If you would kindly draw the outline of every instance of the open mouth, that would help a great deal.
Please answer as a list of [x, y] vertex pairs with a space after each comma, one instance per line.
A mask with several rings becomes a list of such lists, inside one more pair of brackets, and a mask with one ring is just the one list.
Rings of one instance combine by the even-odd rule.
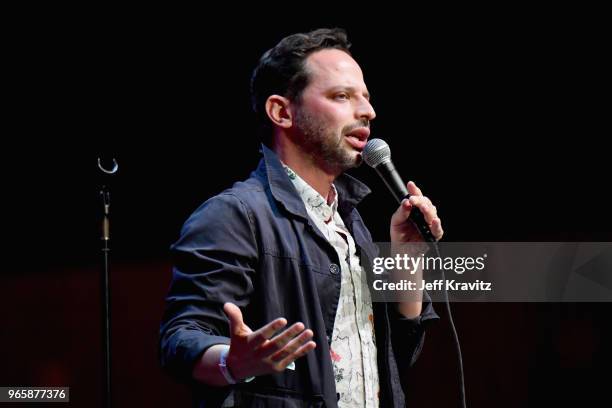
[[367, 142], [370, 132], [369, 128], [363, 127], [354, 129], [345, 135], [349, 144], [355, 148], [359, 150], [363, 150]]

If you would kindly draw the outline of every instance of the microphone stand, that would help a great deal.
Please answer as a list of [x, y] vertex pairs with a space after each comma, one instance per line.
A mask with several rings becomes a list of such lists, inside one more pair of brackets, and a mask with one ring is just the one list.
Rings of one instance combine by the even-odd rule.
[[[110, 282], [109, 278], [110, 270], [109, 258], [110, 248], [110, 190], [106, 183], [101, 185], [100, 194], [103, 206], [102, 231], [103, 272], [102, 275], [102, 306], [103, 347], [104, 351], [103, 358], [103, 368], [104, 370], [102, 378], [103, 392], [103, 407], [109, 408], [112, 406], [111, 389], [111, 327], [110, 323], [111, 319], [110, 314], [111, 310], [110, 305]], [[104, 179], [108, 179], [118, 172], [118, 165], [115, 159], [113, 159], [113, 167], [109, 170], [103, 167], [100, 158], [98, 158], [98, 167], [104, 175]]]

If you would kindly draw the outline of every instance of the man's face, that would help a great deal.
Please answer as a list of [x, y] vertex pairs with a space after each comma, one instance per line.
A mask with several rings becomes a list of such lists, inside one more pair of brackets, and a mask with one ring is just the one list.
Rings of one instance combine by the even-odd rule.
[[306, 61], [306, 68], [309, 74], [309, 84], [303, 91], [300, 99], [295, 105], [295, 114], [294, 118], [296, 143], [302, 147], [325, 171], [338, 174], [350, 168], [358, 166], [362, 161], [361, 153], [369, 136], [369, 122], [375, 118], [375, 113], [369, 102], [369, 94], [360, 68], [353, 58], [343, 51], [334, 49], [325, 49], [311, 54]]

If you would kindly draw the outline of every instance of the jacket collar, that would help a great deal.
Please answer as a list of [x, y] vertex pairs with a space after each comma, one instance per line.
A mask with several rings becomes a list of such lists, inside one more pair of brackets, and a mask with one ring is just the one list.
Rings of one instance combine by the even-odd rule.
[[[263, 154], [263, 158], [260, 162], [256, 172], [267, 179], [272, 196], [290, 212], [303, 218], [308, 220], [308, 216], [302, 200], [297, 191], [293, 185], [275, 152], [262, 144], [261, 149]], [[338, 193], [338, 210], [342, 216], [346, 216], [350, 214], [355, 206], [366, 196], [372, 191], [366, 185], [355, 178], [347, 174], [342, 174], [333, 181]]]

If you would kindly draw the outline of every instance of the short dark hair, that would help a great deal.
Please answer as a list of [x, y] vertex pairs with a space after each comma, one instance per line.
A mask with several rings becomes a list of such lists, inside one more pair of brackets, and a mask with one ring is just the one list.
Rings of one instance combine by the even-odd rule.
[[319, 29], [306, 33], [293, 34], [284, 38], [274, 47], [263, 54], [251, 77], [251, 95], [252, 107], [258, 123], [262, 142], [269, 145], [272, 137], [272, 128], [271, 123], [265, 111], [265, 106], [268, 96], [275, 94], [280, 95], [292, 100], [299, 100], [302, 92], [309, 83], [309, 77], [305, 65], [306, 58], [315, 51], [326, 49], [339, 49], [350, 55], [349, 49], [351, 45], [348, 41], [346, 31], [337, 27], [330, 29]]

